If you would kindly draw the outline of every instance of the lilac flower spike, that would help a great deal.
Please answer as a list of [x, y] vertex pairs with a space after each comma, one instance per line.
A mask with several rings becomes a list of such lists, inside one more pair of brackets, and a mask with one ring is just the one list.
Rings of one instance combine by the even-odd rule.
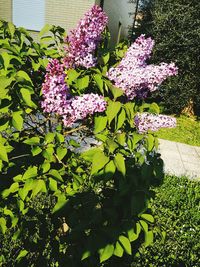
[[146, 61], [150, 56], [152, 49], [154, 45], [154, 41], [150, 38], [146, 38], [142, 34], [130, 47], [127, 52], [125, 56], [116, 68], [112, 68], [108, 71], [107, 75], [110, 80], [114, 82], [115, 86], [119, 87], [124, 91], [126, 96], [131, 100], [136, 97], [143, 98], [147, 96], [148, 92], [154, 92], [158, 87], [167, 77], [172, 76], [177, 74], [178, 70], [174, 63], [169, 64], [163, 63], [159, 65], [152, 65], [154, 64], [147, 65]]
[[42, 86], [43, 100], [41, 104], [42, 107], [45, 112], [49, 113], [53, 112], [58, 114], [62, 116], [64, 108], [66, 106], [67, 102], [66, 100], [69, 95], [69, 89], [66, 84], [65, 81], [66, 74], [64, 73], [64, 69], [63, 65], [59, 63], [58, 59], [54, 59], [49, 62], [49, 63], [46, 69], [47, 71], [46, 75], [45, 76], [45, 80]]
[[157, 115], [148, 113], [144, 113], [140, 114], [138, 113], [135, 117], [134, 122], [135, 120], [135, 125], [137, 129], [140, 134], [146, 133], [148, 130], [155, 131], [159, 130], [161, 128], [171, 128], [176, 127], [176, 119], [172, 117], [165, 115]]
[[63, 59], [64, 65], [65, 63], [66, 68], [74, 68], [80, 66], [84, 66], [82, 67], [88, 68], [92, 67], [96, 65], [96, 59], [94, 53], [98, 44], [101, 39], [101, 35], [105, 28], [108, 22], [108, 18], [106, 15], [98, 5], [94, 5], [85, 15], [83, 19], [79, 23], [76, 29], [72, 30], [66, 39], [66, 45], [65, 49], [66, 53], [66, 57]]

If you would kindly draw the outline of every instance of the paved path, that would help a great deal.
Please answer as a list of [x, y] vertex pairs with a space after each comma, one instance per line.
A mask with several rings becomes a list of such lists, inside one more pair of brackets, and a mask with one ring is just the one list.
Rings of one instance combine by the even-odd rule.
[[191, 179], [200, 179], [200, 147], [197, 147], [180, 143], [159, 139], [159, 151], [164, 162], [165, 173], [172, 174], [177, 176], [181, 176], [185, 175], [189, 177]]

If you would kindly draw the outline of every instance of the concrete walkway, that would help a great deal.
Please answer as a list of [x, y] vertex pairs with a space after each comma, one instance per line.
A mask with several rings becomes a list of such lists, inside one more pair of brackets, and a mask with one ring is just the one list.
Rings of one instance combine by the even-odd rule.
[[190, 178], [191, 179], [195, 179], [200, 180], [200, 147], [197, 147], [180, 143], [159, 139], [159, 152], [164, 162], [165, 173], [174, 175], [178, 176], [182, 176], [184, 175]]

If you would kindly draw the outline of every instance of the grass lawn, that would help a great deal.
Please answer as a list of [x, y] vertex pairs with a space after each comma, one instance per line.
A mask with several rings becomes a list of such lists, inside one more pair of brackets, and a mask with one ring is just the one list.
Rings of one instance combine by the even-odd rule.
[[195, 117], [193, 118], [182, 115], [183, 116], [177, 117], [177, 126], [176, 128], [168, 129], [162, 129], [157, 132], [157, 134], [158, 138], [179, 142], [187, 144], [196, 146], [200, 146], [200, 121], [195, 120]]

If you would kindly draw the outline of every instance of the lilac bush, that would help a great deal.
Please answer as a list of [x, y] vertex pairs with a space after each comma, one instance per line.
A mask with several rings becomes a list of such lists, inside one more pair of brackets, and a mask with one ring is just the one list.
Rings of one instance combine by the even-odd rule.
[[[18, 32], [12, 24], [3, 24], [1, 38], [6, 40], [1, 62], [2, 80], [1, 122], [2, 136], [0, 134], [0, 170], [3, 183], [0, 194], [0, 255], [0, 261], [11, 266], [21, 265], [40, 266], [42, 261], [43, 266], [66, 266], [66, 261], [70, 267], [95, 267], [108, 260], [105, 266], [121, 266], [122, 262], [129, 267], [131, 255], [143, 244], [147, 247], [153, 240], [154, 233], [153, 224], [154, 220], [148, 205], [151, 196], [150, 186], [157, 181], [161, 181], [164, 174], [162, 160], [156, 150], [157, 140], [148, 130], [153, 131], [161, 127], [171, 127], [175, 125], [175, 120], [162, 115], [138, 113], [142, 110], [159, 113], [159, 107], [154, 103], [150, 105], [140, 100], [157, 87], [165, 78], [178, 72], [174, 64], [163, 64], [156, 66], [147, 64], [153, 45], [152, 39], [141, 36], [131, 47], [119, 64], [118, 60], [124, 52], [122, 45], [111, 51], [107, 46], [107, 34], [100, 45], [101, 34], [108, 19], [99, 7], [94, 6], [67, 39], [65, 57], [61, 56], [57, 50], [57, 43], [54, 39], [63, 29], [52, 27], [51, 35], [55, 35], [49, 45], [31, 43], [29, 34], [23, 43], [24, 30]], [[45, 72], [46, 62], [40, 59], [40, 54], [55, 56], [49, 62]], [[15, 52], [8, 50], [8, 43], [14, 44], [20, 52], [20, 56], [16, 57]], [[6, 241], [5, 258], [1, 250], [4, 237], [11, 241]], [[16, 238], [16, 234], [20, 241], [14, 249], [9, 247]], [[13, 57], [19, 60], [11, 60], [8, 68], [6, 60]], [[81, 146], [86, 147], [90, 141], [88, 150], [83, 151]], [[8, 260], [13, 253], [13, 265]], [[39, 93], [42, 86], [42, 102]], [[44, 84], [41, 73], [45, 75]], [[22, 44], [18, 42], [22, 35]], [[63, 35], [58, 38], [62, 42]], [[44, 235], [41, 229], [46, 229]], [[112, 256], [112, 262], [108, 261]]]

